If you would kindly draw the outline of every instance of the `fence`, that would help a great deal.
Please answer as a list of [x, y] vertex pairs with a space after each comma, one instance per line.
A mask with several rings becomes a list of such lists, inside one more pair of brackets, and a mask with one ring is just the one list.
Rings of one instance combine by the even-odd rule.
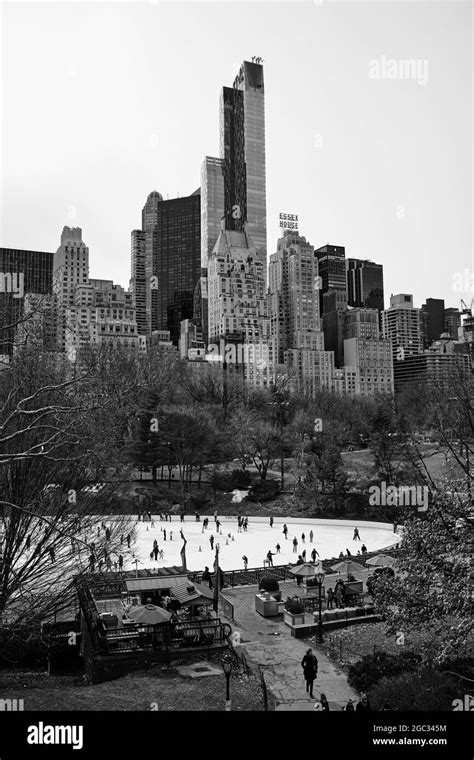
[[219, 594], [219, 607], [223, 616], [230, 620], [234, 621], [234, 605], [227, 599], [221, 594]]
[[[224, 581], [224, 586], [232, 588], [236, 586], [251, 585], [258, 585], [261, 579], [270, 574], [277, 579], [282, 581], [291, 580], [295, 580], [294, 574], [290, 572], [289, 566], [276, 566], [274, 567], [261, 567], [242, 570], [223, 571]], [[201, 582], [202, 572], [197, 572], [193, 573], [188, 573], [188, 578], [193, 582]]]

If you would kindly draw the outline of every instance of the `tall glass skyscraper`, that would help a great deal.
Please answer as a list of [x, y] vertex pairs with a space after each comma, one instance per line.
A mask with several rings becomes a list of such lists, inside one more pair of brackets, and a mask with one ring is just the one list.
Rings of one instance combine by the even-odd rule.
[[362, 260], [350, 258], [346, 260], [346, 267], [348, 298], [348, 304], [353, 307], [362, 307], [376, 309], [383, 311], [384, 307], [383, 266], [368, 260]]
[[154, 331], [170, 331], [171, 340], [178, 346], [180, 331], [180, 321], [193, 316], [193, 293], [200, 275], [201, 239], [201, 220], [200, 191], [196, 190], [192, 195], [164, 201], [160, 193], [153, 191], [148, 197], [142, 212], [142, 231], [132, 231], [131, 288], [138, 313], [137, 320], [140, 331], [145, 328], [149, 335]]
[[220, 159], [205, 158], [201, 180], [203, 203], [202, 209], [203, 221], [202, 267], [207, 267], [204, 256], [209, 256], [219, 234], [221, 219], [224, 215], [227, 230], [243, 231], [244, 227], [254, 242], [258, 258], [262, 262], [265, 279], [267, 270], [265, 145], [264, 87], [263, 66], [259, 63], [244, 61], [231, 87], [223, 87], [220, 99]]

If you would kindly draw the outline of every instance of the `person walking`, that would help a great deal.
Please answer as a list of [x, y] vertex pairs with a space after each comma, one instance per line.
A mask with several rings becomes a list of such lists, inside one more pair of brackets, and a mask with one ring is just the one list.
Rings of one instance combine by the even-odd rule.
[[318, 666], [318, 662], [316, 657], [313, 653], [312, 648], [309, 648], [302, 660], [301, 663], [306, 684], [306, 690], [309, 694], [310, 698], [314, 698], [313, 691], [313, 684], [317, 676]]
[[273, 516], [270, 516], [270, 520], [269, 521], [270, 527], [273, 527], [274, 520]]
[[334, 601], [334, 592], [332, 588], [329, 588], [327, 592], [327, 609], [333, 609]]
[[357, 527], [354, 528], [353, 540], [361, 540], [360, 538], [359, 531]]
[[330, 711], [330, 709], [328, 701], [326, 695], [323, 693], [321, 693], [320, 698], [321, 710], [324, 711]]
[[361, 693], [360, 700], [357, 704], [355, 710], [358, 711], [371, 711], [372, 707], [371, 709], [370, 703], [365, 693]]
[[214, 548], [214, 537], [212, 534], [209, 539], [210, 545], [212, 551]]
[[297, 550], [298, 542], [296, 538], [297, 537], [294, 537], [293, 542], [293, 553], [297, 553]]
[[311, 553], [312, 562], [315, 563], [316, 561], [316, 556], [320, 557], [319, 556], [319, 554], [315, 548], [314, 547]]
[[286, 539], [288, 538], [287, 533], [288, 533], [288, 529], [286, 524], [284, 524], [283, 529], [283, 531], [282, 531], [285, 536], [285, 540]]
[[131, 538], [130, 533], [128, 533], [126, 539], [128, 548], [130, 549], [131, 542]]
[[279, 543], [277, 543], [276, 546], [276, 552], [277, 554], [281, 552], [280, 551], [281, 547]]
[[248, 558], [245, 554], [244, 556], [243, 554], [242, 559], [244, 563], [244, 570], [246, 571], [248, 567]]
[[314, 535], [312, 529], [309, 534], [309, 539], [311, 544], [313, 541], [313, 539]]
[[269, 567], [273, 567], [273, 559], [272, 559], [274, 555], [272, 553], [270, 549], [267, 553], [266, 557], [268, 562]]

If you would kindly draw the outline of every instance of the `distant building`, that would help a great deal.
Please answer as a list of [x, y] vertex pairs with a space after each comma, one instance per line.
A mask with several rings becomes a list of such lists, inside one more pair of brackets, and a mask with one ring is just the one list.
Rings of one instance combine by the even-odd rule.
[[[329, 243], [315, 250], [315, 254], [318, 261], [319, 276], [321, 277], [321, 288], [322, 294], [334, 291], [338, 291], [338, 303], [347, 305], [347, 285], [345, 255], [345, 247], [333, 245]], [[324, 314], [324, 298], [320, 304], [320, 314]]]
[[379, 318], [379, 313], [377, 309], [354, 308], [348, 310], [344, 316], [344, 367], [353, 371], [351, 377], [354, 394], [364, 396], [389, 395], [393, 394], [394, 388], [392, 348], [391, 340], [380, 338], [378, 322]]
[[438, 339], [445, 330], [445, 319], [444, 315], [445, 309], [445, 305], [444, 300], [438, 299], [428, 298], [421, 308], [421, 316], [424, 346], [427, 347], [434, 341]]
[[200, 191], [196, 190], [192, 195], [166, 200], [156, 191], [151, 192], [142, 211], [142, 229], [131, 233], [131, 277], [130, 284], [138, 314], [137, 322], [141, 333], [146, 329], [148, 335], [157, 330], [169, 330], [172, 342], [178, 347], [181, 320], [193, 317], [193, 304], [194, 290], [200, 274], [201, 246], [201, 220]]
[[0, 355], [7, 363], [14, 353], [16, 325], [24, 314], [25, 298], [26, 294], [34, 294], [48, 296], [52, 294], [53, 278], [53, 260], [54, 256], [53, 252], [34, 251], [8, 248], [0, 248]]
[[207, 269], [209, 255], [211, 254], [220, 232], [221, 222], [224, 215], [224, 159], [206, 156], [201, 167], [201, 267]]
[[390, 307], [382, 312], [382, 335], [391, 341], [395, 367], [397, 362], [403, 361], [407, 357], [411, 355], [417, 355], [423, 350], [423, 338], [421, 316], [421, 310], [413, 306], [413, 295], [398, 294], [390, 297]]
[[454, 340], [458, 340], [458, 331], [461, 326], [461, 313], [458, 308], [450, 307], [444, 309], [444, 330], [448, 332]]
[[376, 309], [383, 312], [384, 306], [383, 266], [368, 260], [363, 260], [350, 258], [346, 260], [346, 270], [348, 301], [348, 305], [354, 307], [362, 307]]

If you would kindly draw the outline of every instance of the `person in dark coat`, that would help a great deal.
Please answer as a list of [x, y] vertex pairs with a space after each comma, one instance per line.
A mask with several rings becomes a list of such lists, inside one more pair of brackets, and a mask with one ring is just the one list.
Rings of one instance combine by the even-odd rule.
[[309, 694], [310, 698], [314, 698], [313, 691], [313, 684], [317, 676], [318, 666], [318, 661], [311, 648], [309, 648], [302, 660], [301, 664], [303, 668], [303, 672], [306, 683], [306, 690]]
[[213, 587], [210, 571], [208, 566], [205, 566], [205, 569], [201, 577], [203, 582], [207, 581], [210, 589], [214, 588]]
[[360, 699], [361, 700], [357, 703], [356, 710], [357, 711], [371, 711], [371, 707], [368, 699], [366, 694], [362, 693]]
[[209, 539], [211, 550], [215, 549], [214, 548], [214, 538], [212, 534]]
[[324, 711], [330, 711], [330, 709], [328, 701], [326, 695], [322, 692], [320, 696], [321, 710]]
[[332, 588], [329, 588], [327, 592], [327, 609], [333, 609], [334, 599], [334, 592]]
[[288, 535], [288, 529], [286, 524], [284, 524], [283, 529], [282, 531], [285, 536], [285, 540], [286, 539], [288, 538], [287, 533]]
[[344, 709], [346, 711], [354, 711], [354, 707], [353, 700], [351, 699], [349, 699]]

